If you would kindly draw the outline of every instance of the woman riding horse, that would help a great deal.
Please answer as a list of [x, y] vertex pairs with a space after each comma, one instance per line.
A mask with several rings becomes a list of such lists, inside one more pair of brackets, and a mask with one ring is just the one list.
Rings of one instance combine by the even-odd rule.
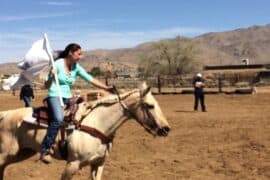
[[[97, 130], [107, 140], [105, 141], [99, 136], [95, 136], [87, 132], [80, 128], [74, 130], [67, 136], [68, 148], [68, 152], [67, 163], [61, 179], [66, 180], [71, 179], [74, 174], [81, 168], [85, 166], [91, 166], [91, 180], [100, 180], [102, 175], [105, 160], [111, 151], [114, 135], [119, 128], [129, 119], [135, 119], [140, 125], [144, 127], [147, 132], [157, 136], [166, 137], [169, 133], [170, 127], [165, 117], [160, 108], [159, 104], [151, 93], [150, 88], [144, 83], [141, 88], [132, 90], [119, 95], [112, 95], [106, 96], [98, 101], [93, 103], [85, 102], [79, 104], [79, 114], [78, 119], [83, 118], [81, 121], [81, 126]], [[44, 136], [47, 131], [43, 127], [31, 124], [26, 121], [27, 117], [32, 116], [33, 110], [32, 108], [22, 108], [18, 109], [10, 110], [0, 112], [0, 180], [2, 180], [4, 176], [4, 170], [6, 166], [15, 161], [20, 161], [23, 159], [18, 159], [16, 155], [20, 150], [28, 148], [32, 149], [36, 152], [40, 152], [40, 145]], [[59, 151], [56, 146], [54, 157], [59, 158]], [[31, 156], [26, 156], [23, 158], [27, 158]]]
[[41, 160], [46, 163], [50, 163], [51, 159], [49, 152], [51, 146], [55, 141], [56, 136], [63, 120], [63, 108], [60, 102], [58, 88], [55, 79], [57, 76], [59, 83], [60, 89], [64, 104], [66, 104], [72, 96], [71, 91], [71, 87], [75, 82], [76, 77], [79, 76], [86, 81], [90, 83], [99, 88], [109, 91], [112, 89], [112, 86], [107, 86], [102, 83], [94, 78], [83, 69], [78, 63], [82, 56], [81, 47], [77, 44], [72, 43], [66, 46], [65, 50], [60, 54], [59, 59], [55, 63], [55, 67], [51, 71], [48, 76], [47, 80], [44, 85], [49, 88], [47, 102], [49, 111], [52, 116], [52, 120], [48, 127], [47, 133], [44, 138], [41, 148]]

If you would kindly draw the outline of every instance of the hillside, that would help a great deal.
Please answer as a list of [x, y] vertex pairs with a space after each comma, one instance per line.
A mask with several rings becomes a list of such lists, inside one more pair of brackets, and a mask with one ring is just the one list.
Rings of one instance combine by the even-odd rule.
[[[200, 52], [197, 57], [202, 64], [207, 65], [222, 65], [239, 64], [241, 59], [249, 58], [251, 64], [266, 63], [270, 63], [270, 24], [263, 26], [256, 26], [224, 32], [213, 32], [201, 35], [190, 39]], [[84, 52], [84, 57], [81, 61], [81, 63], [88, 71], [94, 66], [98, 66], [105, 70], [115, 71], [116, 70], [126, 70], [131, 71], [136, 69], [140, 61], [140, 56], [149, 53], [153, 50], [153, 42], [150, 42], [141, 44], [133, 48], [118, 49], [112, 50], [100, 49]], [[9, 63], [7, 64], [0, 64], [1, 73], [9, 73], [7, 74], [18, 72], [15, 63]], [[177, 39], [171, 39], [167, 41], [174, 41]]]
[[[246, 29], [237, 29], [232, 31], [217, 33], [210, 33], [199, 36], [193, 39], [203, 44], [203, 48], [208, 46], [211, 50], [216, 50], [217, 52], [226, 56], [226, 58], [222, 58], [221, 56], [217, 56], [217, 58], [213, 60], [222, 64], [239, 64], [239, 60], [242, 59], [249, 58], [250, 63], [254, 64], [261, 63], [269, 63], [270, 61], [269, 56], [270, 58], [270, 24], [264, 26], [253, 26]], [[207, 58], [207, 51], [204, 52]], [[210, 61], [206, 63], [210, 66]]]
[[[251, 64], [268, 63], [270, 62], [270, 50], [270, 24], [269, 24], [265, 26], [253, 26], [248, 28], [238, 29], [230, 31], [224, 32], [213, 32], [205, 34], [190, 39], [196, 45], [200, 52], [199, 55], [199, 60], [205, 65], [224, 65], [239, 64], [241, 59], [249, 59]], [[114, 69], [118, 69], [117, 66], [122, 64], [122, 67], [126, 67], [123, 64], [129, 65], [129, 67], [136, 67], [140, 60], [140, 55], [151, 52], [153, 45], [152, 41], [147, 43], [141, 44], [133, 48], [110, 50], [97, 50], [85, 53], [87, 54], [84, 61], [91, 59], [95, 65], [100, 63], [101, 67], [107, 62], [111, 62]], [[173, 41], [176, 39], [171, 39], [168, 41]]]
[[0, 74], [15, 74], [20, 73], [20, 69], [17, 68], [17, 63], [2, 63], [4, 64], [0, 64]]

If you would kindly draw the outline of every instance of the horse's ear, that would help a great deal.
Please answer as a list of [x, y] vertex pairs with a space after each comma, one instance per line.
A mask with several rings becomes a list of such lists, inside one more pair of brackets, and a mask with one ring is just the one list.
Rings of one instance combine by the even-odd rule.
[[141, 85], [141, 89], [146, 89], [148, 87], [146, 82], [144, 80], [143, 83]]
[[148, 92], [149, 94], [149, 92], [151, 88], [152, 87], [148, 87], [142, 91], [142, 97], [144, 97]]

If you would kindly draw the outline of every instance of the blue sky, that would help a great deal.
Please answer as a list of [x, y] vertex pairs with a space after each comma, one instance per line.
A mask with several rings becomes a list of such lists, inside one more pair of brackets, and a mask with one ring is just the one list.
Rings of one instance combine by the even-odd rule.
[[19, 61], [23, 59], [25, 54], [34, 41], [42, 38], [44, 33], [47, 33], [52, 48], [56, 50], [63, 49], [68, 43], [75, 42], [80, 44], [84, 50], [90, 50], [100, 48], [107, 49], [124, 48], [133, 47], [144, 42], [159, 40], [165, 38], [171, 38], [179, 35], [182, 36], [193, 37], [204, 33], [225, 31], [257, 25], [265, 25], [270, 23], [270, 0], [165, 0], [116, 0], [112, 1], [108, 0], [50, 0], [0, 0], [0, 63]]

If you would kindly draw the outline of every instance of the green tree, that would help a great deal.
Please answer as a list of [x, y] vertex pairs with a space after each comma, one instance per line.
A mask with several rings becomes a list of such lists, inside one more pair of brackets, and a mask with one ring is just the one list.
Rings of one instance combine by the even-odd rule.
[[113, 76], [113, 73], [109, 70], [108, 70], [103, 73], [105, 77], [110, 78], [114, 77]]
[[94, 76], [102, 76], [103, 74], [103, 73], [100, 68], [101, 67], [94, 67], [92, 68], [90, 73]]
[[143, 67], [145, 75], [154, 75], [163, 74], [170, 75], [190, 73], [198, 70], [202, 66], [198, 62], [196, 57], [199, 51], [189, 39], [177, 37], [176, 39], [172, 40], [164, 40], [154, 43], [152, 51], [144, 54], [141, 57], [141, 62], [140, 67]]

